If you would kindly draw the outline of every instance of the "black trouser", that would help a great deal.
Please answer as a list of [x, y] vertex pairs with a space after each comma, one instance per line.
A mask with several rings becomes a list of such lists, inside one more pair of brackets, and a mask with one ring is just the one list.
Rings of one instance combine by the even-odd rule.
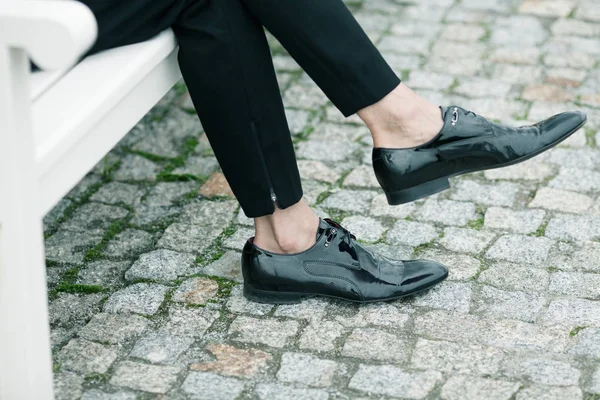
[[98, 22], [99, 34], [93, 52], [147, 40], [171, 26], [180, 44], [179, 57], [180, 68], [205, 131], [226, 178], [246, 215], [253, 218], [274, 213], [273, 194], [280, 209], [298, 203], [302, 196], [302, 189], [291, 138], [263, 25], [275, 36], [346, 117], [378, 101], [395, 88], [400, 81], [365, 34], [341, 0], [80, 0], [91, 8]]

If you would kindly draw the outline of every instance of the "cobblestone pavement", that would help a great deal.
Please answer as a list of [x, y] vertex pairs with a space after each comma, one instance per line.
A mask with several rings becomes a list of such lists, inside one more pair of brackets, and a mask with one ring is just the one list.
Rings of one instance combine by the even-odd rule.
[[578, 109], [588, 112], [589, 124], [561, 146], [525, 164], [454, 179], [450, 190], [426, 200], [389, 208], [370, 168], [370, 135], [354, 116], [346, 121], [274, 40], [272, 44], [308, 201], [384, 253], [397, 257], [423, 257], [442, 261], [451, 267], [449, 280], [425, 294], [402, 301], [361, 306], [328, 300], [310, 300], [294, 306], [271, 306], [247, 302], [240, 293], [239, 251], [253, 229], [230, 195], [183, 85], [177, 86], [45, 219], [54, 367], [58, 399], [112, 400], [147, 399], [473, 399], [600, 399], [600, 129], [600, 3], [596, 0], [431, 0], [412, 3], [387, 0], [367, 0], [351, 4], [352, 10], [391, 64], [410, 86], [437, 104], [459, 104], [496, 120], [516, 124], [539, 120], [561, 110]]

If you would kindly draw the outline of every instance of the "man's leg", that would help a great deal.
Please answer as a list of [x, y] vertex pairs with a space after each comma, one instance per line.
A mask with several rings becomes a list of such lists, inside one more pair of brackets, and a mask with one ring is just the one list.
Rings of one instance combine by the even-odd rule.
[[343, 114], [347, 116], [357, 113], [371, 130], [376, 147], [410, 147], [424, 143], [433, 138], [440, 130], [443, 123], [439, 107], [417, 95], [400, 81], [341, 0], [241, 0], [260, 21], [281, 43]]
[[[564, 113], [530, 127], [516, 128], [496, 124], [458, 106], [440, 108], [420, 97], [399, 81], [341, 0], [240, 0], [282, 44], [345, 116], [357, 113], [370, 129], [374, 142], [373, 163], [376, 175], [391, 204], [406, 203], [449, 188], [449, 177], [469, 172], [511, 165], [528, 159], [552, 147], [572, 134], [585, 123], [585, 115], [577, 112]], [[288, 232], [294, 232], [293, 223], [286, 219]], [[296, 219], [291, 213], [290, 220], [300, 222], [300, 215]]]

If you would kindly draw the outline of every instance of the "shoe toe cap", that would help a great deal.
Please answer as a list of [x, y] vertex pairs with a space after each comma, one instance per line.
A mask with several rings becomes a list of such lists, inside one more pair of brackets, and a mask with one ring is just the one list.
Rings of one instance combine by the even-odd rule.
[[448, 275], [448, 269], [443, 265], [437, 262], [428, 260], [414, 260], [404, 262], [404, 272], [402, 280], [402, 286], [406, 288], [410, 291], [415, 291], [429, 287], [445, 279]]
[[547, 135], [559, 138], [564, 135], [572, 132], [583, 125], [586, 121], [587, 117], [585, 113], [578, 111], [571, 111], [555, 115], [539, 123], [538, 126], [544, 135]]

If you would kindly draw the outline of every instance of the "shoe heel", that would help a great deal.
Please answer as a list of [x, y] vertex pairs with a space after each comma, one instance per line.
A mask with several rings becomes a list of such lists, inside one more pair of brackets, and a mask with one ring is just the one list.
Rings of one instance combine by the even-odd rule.
[[257, 289], [248, 285], [244, 285], [243, 295], [249, 300], [260, 303], [273, 304], [296, 304], [301, 303], [303, 299], [309, 297], [309, 296], [303, 293], [285, 292], [270, 291]]
[[448, 178], [444, 177], [431, 181], [403, 190], [392, 192], [385, 192], [387, 199], [389, 205], [398, 205], [414, 201], [434, 194], [450, 188], [450, 184]]

